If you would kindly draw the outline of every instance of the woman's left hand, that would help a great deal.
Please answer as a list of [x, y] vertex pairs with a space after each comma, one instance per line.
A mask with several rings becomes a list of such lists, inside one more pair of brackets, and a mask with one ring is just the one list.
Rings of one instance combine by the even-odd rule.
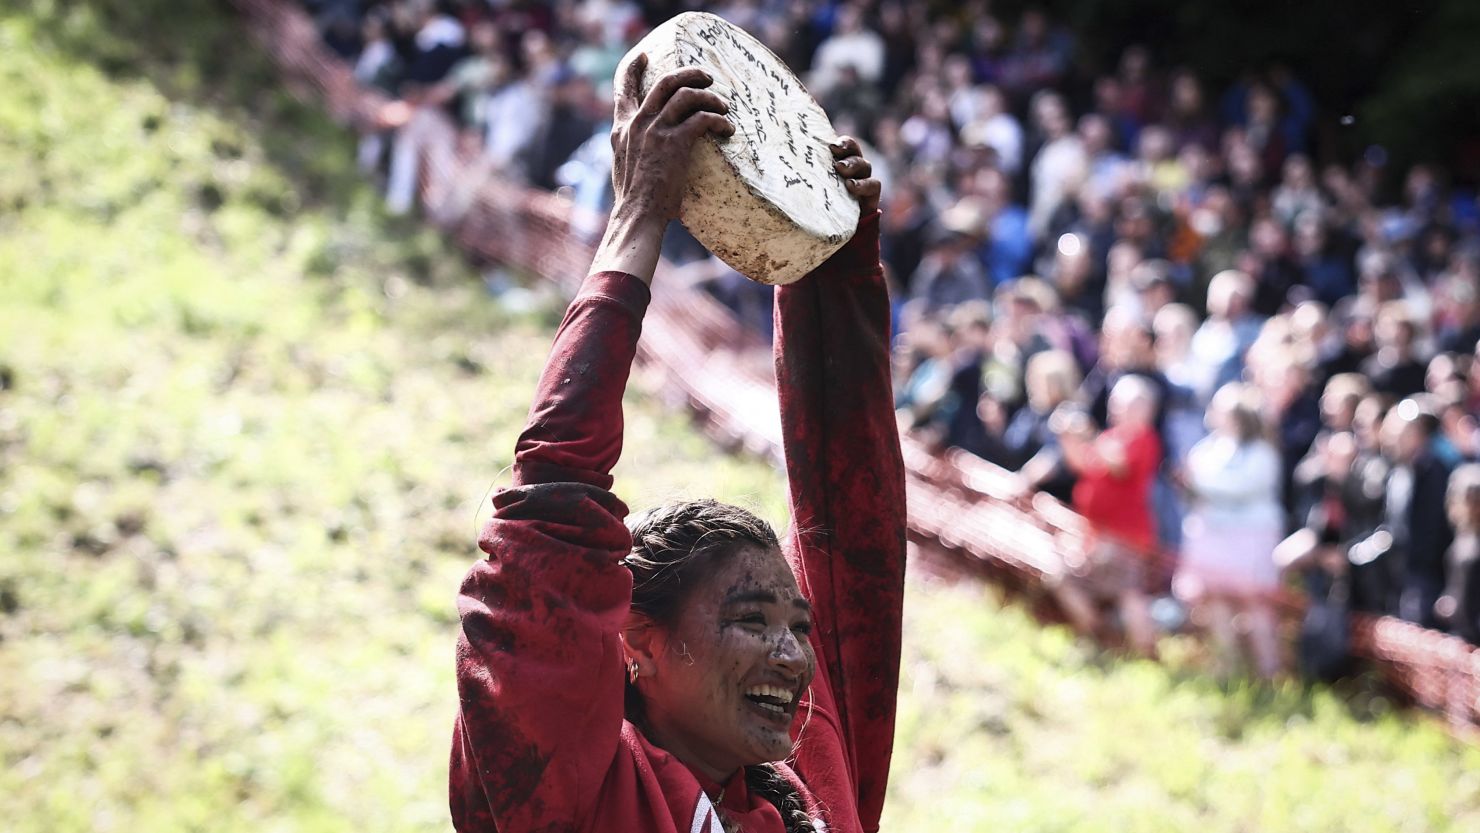
[[859, 201], [862, 216], [870, 216], [880, 205], [881, 183], [872, 177], [872, 165], [863, 157], [861, 147], [857, 140], [851, 137], [843, 136], [828, 144], [835, 158], [834, 168], [844, 179], [845, 189]]

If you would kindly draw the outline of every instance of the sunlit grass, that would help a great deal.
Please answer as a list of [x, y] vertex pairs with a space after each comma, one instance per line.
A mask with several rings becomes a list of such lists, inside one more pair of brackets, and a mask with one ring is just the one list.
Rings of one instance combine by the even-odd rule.
[[1471, 830], [1480, 824], [1480, 749], [1455, 742], [1433, 719], [1369, 706], [1370, 719], [1356, 720], [1347, 702], [1330, 693], [1289, 683], [1274, 687], [1248, 682], [1219, 683], [1186, 660], [1160, 664], [1110, 659], [1062, 627], [1043, 628], [1018, 606], [1003, 604], [996, 592], [976, 586], [918, 582], [910, 595], [897, 749], [885, 830], [1006, 829], [1021, 831], [1420, 831]]

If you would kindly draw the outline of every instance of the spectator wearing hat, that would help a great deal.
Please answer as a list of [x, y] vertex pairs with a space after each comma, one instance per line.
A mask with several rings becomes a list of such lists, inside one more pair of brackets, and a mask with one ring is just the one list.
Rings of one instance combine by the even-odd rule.
[[922, 313], [931, 314], [963, 302], [991, 298], [992, 281], [977, 255], [977, 249], [984, 238], [988, 219], [984, 206], [977, 199], [962, 199], [941, 214], [935, 241], [927, 251], [909, 282], [911, 303], [919, 307]]

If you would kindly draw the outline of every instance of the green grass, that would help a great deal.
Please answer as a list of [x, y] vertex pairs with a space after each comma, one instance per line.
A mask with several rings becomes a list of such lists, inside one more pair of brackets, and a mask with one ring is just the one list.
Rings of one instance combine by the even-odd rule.
[[1110, 660], [1061, 627], [1041, 628], [1025, 611], [978, 586], [916, 582], [909, 600], [894, 773], [884, 830], [997, 830], [1088, 833], [1298, 831], [1467, 831], [1480, 827], [1480, 749], [1455, 742], [1433, 719], [1394, 712], [1386, 701], [1370, 695], [1356, 707], [1329, 691], [1242, 683], [1221, 684], [1200, 672], [1191, 646], [1169, 641], [1167, 663]]
[[[503, 313], [458, 255], [432, 234], [386, 220], [351, 169], [353, 139], [275, 90], [258, 56], [232, 43], [231, 21], [213, 4], [193, 1], [173, 13], [169, 36], [193, 38], [226, 75], [258, 78], [262, 88], [238, 94], [197, 82], [198, 64], [132, 62], [127, 36], [160, 37], [129, 17], [58, 6], [6, 14], [0, 33], [0, 359], [14, 386], [0, 395], [0, 773], [0, 827], [8, 831], [445, 830], [445, 764], [456, 697], [452, 672], [457, 582], [473, 559], [481, 506], [507, 466], [558, 308], [523, 317]], [[762, 463], [727, 459], [648, 397], [633, 396], [628, 449], [617, 487], [634, 507], [701, 492], [757, 503], [773, 520], [784, 521], [779, 475]]]
[[[445, 759], [455, 697], [452, 675], [455, 588], [469, 562], [488, 490], [501, 483], [559, 304], [515, 315], [486, 295], [472, 270], [435, 234], [386, 217], [351, 168], [352, 138], [286, 94], [222, 7], [207, 0], [0, 1], [0, 734], [0, 828], [9, 831], [445, 831]], [[896, 771], [887, 830], [1467, 830], [1480, 823], [1480, 757], [1425, 721], [1383, 713], [1359, 722], [1331, 695], [1218, 686], [1186, 668], [1106, 661], [976, 589], [917, 584], [912, 591]], [[616, 488], [636, 508], [677, 495], [710, 494], [747, 503], [783, 523], [781, 478], [765, 464], [720, 456], [688, 424], [639, 391], [628, 397], [628, 447]]]

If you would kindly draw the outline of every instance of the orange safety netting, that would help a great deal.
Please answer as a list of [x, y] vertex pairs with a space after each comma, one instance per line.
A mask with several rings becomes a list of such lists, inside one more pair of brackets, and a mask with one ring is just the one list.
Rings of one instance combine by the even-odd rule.
[[[1006, 471], [958, 449], [936, 454], [907, 436], [901, 438], [906, 466], [910, 541], [988, 572], [1029, 591], [1065, 570], [1061, 554], [1072, 549], [1083, 534], [1084, 520], [1061, 503], [1041, 494], [1025, 501], [1017, 495]], [[459, 139], [457, 126], [440, 112], [422, 111], [404, 129], [417, 131], [420, 160], [420, 208], [468, 251], [526, 270], [573, 292], [585, 275], [594, 253], [592, 230], [600, 230], [604, 219], [585, 216], [560, 196], [502, 181], [487, 171]], [[639, 346], [639, 360], [660, 376], [665, 393], [693, 412], [710, 435], [723, 444], [780, 461], [780, 422], [769, 346], [708, 295], [694, 288], [667, 287], [653, 299]], [[1351, 652], [1375, 664], [1393, 685], [1424, 706], [1442, 712], [1455, 729], [1480, 729], [1480, 651], [1455, 637], [1392, 618], [1356, 614], [1351, 621]], [[233, 0], [252, 32], [269, 51], [293, 89], [318, 97], [334, 117], [362, 129], [370, 128], [389, 99], [356, 83], [349, 67], [325, 48], [313, 23], [297, 4], [284, 0]], [[1298, 596], [1284, 594], [1277, 601], [1291, 615], [1304, 607]], [[1153, 564], [1169, 572], [1171, 558], [1154, 556]]]

